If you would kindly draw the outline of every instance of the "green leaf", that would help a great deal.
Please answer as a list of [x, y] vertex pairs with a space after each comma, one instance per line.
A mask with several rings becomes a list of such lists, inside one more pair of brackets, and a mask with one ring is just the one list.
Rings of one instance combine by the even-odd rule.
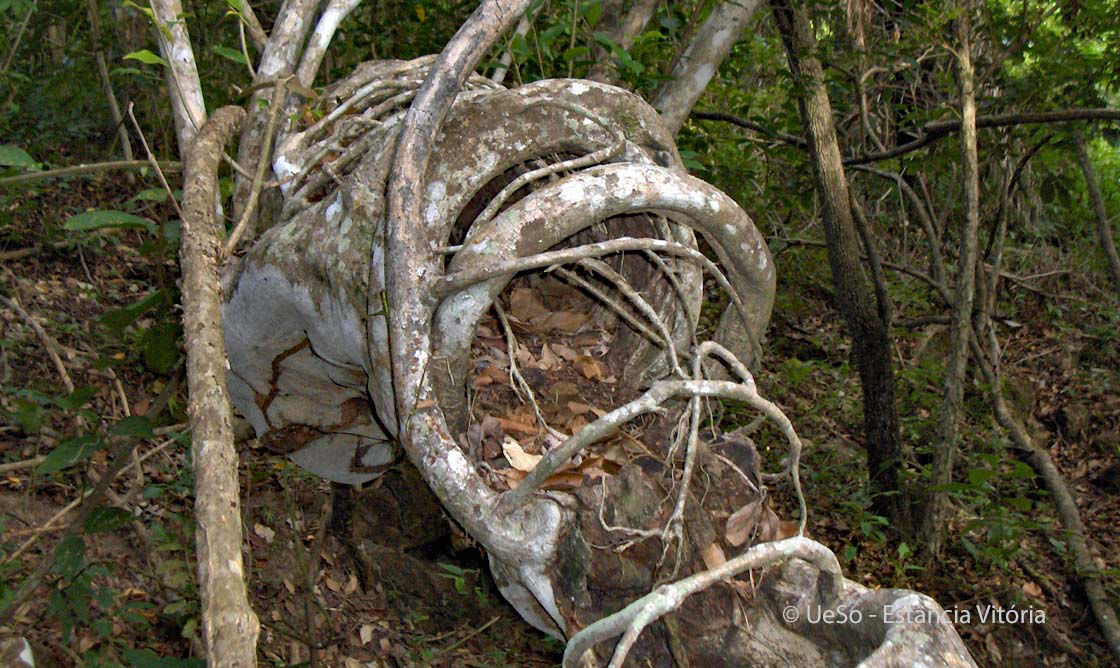
[[174, 244], [178, 244], [180, 240], [181, 225], [181, 221], [177, 220], [171, 220], [164, 223], [161, 231], [164, 239], [169, 243]]
[[133, 514], [123, 508], [109, 507], [100, 507], [94, 509], [86, 520], [84, 527], [87, 533], [101, 533], [114, 531], [130, 523], [133, 519]]
[[148, 418], [144, 416], [130, 416], [121, 419], [109, 429], [109, 434], [119, 436], [124, 436], [140, 438], [150, 438], [154, 435], [151, 424]]
[[242, 6], [241, 0], [226, 0], [229, 7], [236, 12], [240, 13]]
[[143, 339], [145, 364], [153, 371], [157, 373], [168, 373], [175, 365], [179, 358], [179, 352], [177, 344], [179, 333], [179, 326], [174, 323], [161, 323], [155, 325], [145, 332]]
[[81, 536], [69, 536], [62, 539], [56, 548], [54, 571], [66, 578], [72, 578], [82, 571], [85, 565], [85, 543]]
[[35, 402], [25, 399], [18, 399], [16, 411], [12, 415], [23, 431], [27, 434], [33, 434], [38, 433], [42, 425], [42, 415], [43, 411], [41, 406]]
[[968, 479], [970, 484], [975, 487], [979, 487], [981, 486], [996, 475], [996, 471], [992, 469], [982, 468], [973, 468], [968, 471]]
[[150, 188], [139, 192], [129, 200], [130, 202], [139, 201], [163, 202], [167, 200], [167, 191], [161, 188]]
[[579, 46], [567, 49], [563, 52], [562, 56], [566, 62], [571, 62], [587, 58], [590, 53], [590, 48], [583, 46]]
[[25, 168], [37, 168], [38, 164], [30, 155], [15, 145], [7, 144], [0, 144], [0, 166], [18, 167]]
[[585, 4], [580, 6], [580, 13], [584, 18], [592, 29], [597, 25], [601, 17], [602, 7], [601, 0]]
[[89, 231], [110, 228], [143, 229], [153, 231], [156, 225], [148, 219], [125, 212], [108, 210], [94, 210], [71, 216], [63, 226], [64, 229], [72, 231]]
[[95, 435], [87, 434], [61, 441], [44, 459], [35, 470], [39, 473], [44, 474], [54, 473], [65, 469], [89, 457], [101, 447], [102, 443]]
[[150, 7], [145, 7], [135, 3], [130, 0], [126, 0], [123, 4], [123, 6], [135, 9], [143, 13], [148, 17], [150, 21], [155, 22], [155, 15], [153, 11]]
[[143, 49], [126, 54], [123, 58], [125, 60], [131, 59], [139, 61], [143, 63], [153, 65], [158, 64], [169, 68], [169, 63], [161, 57], [146, 49]]
[[96, 387], [83, 387], [77, 388], [67, 396], [57, 400], [56, 402], [58, 406], [66, 410], [76, 410], [80, 408], [93, 398], [96, 393]]
[[163, 290], [157, 290], [143, 298], [135, 304], [109, 313], [101, 317], [100, 321], [119, 335], [128, 326], [148, 311], [161, 303], [164, 298]]
[[110, 71], [110, 76], [125, 75], [130, 75], [134, 76], [143, 74], [140, 69], [133, 67], [118, 67]]
[[215, 45], [211, 47], [213, 52], [220, 56], [236, 63], [244, 65], [247, 64], [245, 56], [239, 51], [223, 46]]

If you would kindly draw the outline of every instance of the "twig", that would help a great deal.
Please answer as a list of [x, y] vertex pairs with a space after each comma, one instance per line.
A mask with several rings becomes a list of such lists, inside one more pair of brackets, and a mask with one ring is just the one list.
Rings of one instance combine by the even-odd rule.
[[534, 392], [522, 375], [517, 365], [515, 352], [518, 345], [505, 312], [499, 301], [495, 299], [494, 307], [505, 334], [509, 367], [509, 375], [512, 388], [521, 400], [525, 400], [521, 393], [522, 388], [525, 392], [527, 397], [534, 410], [539, 426], [551, 431], [535, 398]]
[[626, 309], [616, 300], [595, 285], [586, 280], [575, 272], [562, 267], [555, 267], [551, 272], [579, 287], [598, 299], [624, 320], [627, 324], [649, 340], [660, 346], [664, 346], [664, 339]]
[[14, 298], [10, 299], [6, 297], [0, 296], [0, 302], [12, 310], [31, 327], [41, 342], [53, 364], [60, 379], [68, 393], [74, 393], [75, 387], [58, 353], [58, 344]]
[[[790, 443], [789, 467], [794, 488], [799, 500], [801, 513], [799, 533], [803, 533], [807, 518], [805, 503], [799, 479], [799, 464], [802, 444], [791, 424], [780, 408], [758, 395], [753, 378], [749, 382], [739, 383], [711, 380], [657, 381], [640, 397], [609, 412], [583, 428], [546, 454], [513, 491], [503, 494], [498, 513], [509, 512], [522, 506], [531, 494], [535, 492], [546, 479], [577, 453], [611, 434], [619, 427], [640, 415], [658, 410], [667, 400], [680, 396], [726, 398], [744, 402], [763, 413], [777, 425]], [[712, 350], [718, 354], [719, 347]]]
[[[129, 465], [126, 460], [137, 441], [130, 437], [121, 437], [114, 441], [108, 457], [109, 465], [105, 473], [88, 494], [72, 503], [80, 504], [77, 514], [66, 528], [64, 537], [76, 535], [83, 530], [84, 524], [93, 511], [105, 496], [111, 482]], [[43, 558], [38, 564], [32, 573], [25, 578], [7, 599], [0, 601], [0, 625], [6, 624], [13, 613], [31, 596], [54, 565], [54, 558]], [[167, 385], [154, 404], [150, 414], [154, 417], [163, 411], [178, 386], [178, 376]], [[18, 550], [7, 558], [12, 560], [19, 552]]]
[[37, 6], [37, 0], [30, 4], [18, 29], [2, 65], [0, 65], [0, 73], [7, 72], [20, 45], [23, 35], [24, 35], [30, 19]]
[[614, 285], [658, 330], [666, 348], [671, 368], [676, 375], [685, 379], [687, 375], [681, 368], [672, 335], [667, 325], [657, 312], [629, 283], [624, 277], [602, 261], [592, 258], [586, 258], [578, 261], [579, 265], [597, 274]]
[[241, 237], [248, 228], [258, 203], [264, 180], [264, 176], [270, 160], [275, 127], [286, 88], [287, 83], [292, 77], [288, 77], [276, 82], [275, 86], [261, 152], [252, 184], [249, 197], [241, 218], [225, 243], [219, 264], [234, 252]]
[[0, 474], [7, 473], [14, 471], [20, 470], [37, 466], [45, 460], [45, 456], [39, 456], [30, 459], [14, 462], [4, 464], [0, 464]]
[[[152, 166], [152, 162], [145, 160], [127, 160], [123, 161], [112, 161], [97, 163], [81, 164], [67, 167], [0, 178], [0, 186], [8, 186], [50, 178], [110, 170], [147, 168]], [[165, 171], [177, 171], [182, 169], [182, 162], [164, 161], [156, 164]]]
[[434, 659], [454, 650], [472, 638], [480, 634], [500, 620], [502, 616], [496, 616], [481, 626], [473, 630], [449, 646], [434, 653], [435, 654], [430, 658]]
[[[306, 572], [304, 605], [308, 636], [310, 639], [315, 637], [314, 619], [311, 613], [311, 603], [313, 602], [315, 585], [318, 578], [318, 570], [323, 548], [331, 521], [333, 509], [333, 490], [331, 495], [326, 499], [320, 513], [320, 525], [316, 534], [314, 543], [309, 554]], [[318, 668], [319, 662], [317, 643], [308, 643], [310, 668]]]
[[148, 159], [148, 164], [154, 168], [157, 177], [168, 196], [178, 215], [181, 219], [183, 214], [178, 202], [164, 175], [159, 163], [152, 152], [147, 142], [142, 129], [134, 115], [134, 103], [130, 102], [127, 109], [127, 114], [134, 128], [137, 133]]

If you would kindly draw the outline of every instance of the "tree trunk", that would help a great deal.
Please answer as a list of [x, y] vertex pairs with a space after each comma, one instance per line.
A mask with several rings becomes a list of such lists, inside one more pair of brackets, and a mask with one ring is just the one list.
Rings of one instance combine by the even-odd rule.
[[227, 107], [218, 110], [198, 134], [186, 163], [183, 209], [182, 249], [184, 326], [186, 345], [193, 469], [195, 478], [195, 508], [198, 526], [196, 538], [203, 627], [209, 668], [251, 668], [256, 666], [256, 644], [259, 631], [259, 622], [248, 601], [242, 558], [242, 536], [239, 497], [238, 456], [234, 446], [231, 408], [226, 378], [229, 366], [222, 330], [221, 291], [219, 276], [220, 245], [214, 206], [218, 165], [224, 144], [233, 136], [246, 115], [242, 108]]
[[1116, 293], [1120, 297], [1120, 261], [1114, 241], [1111, 226], [1100, 190], [1099, 181], [1083, 138], [1079, 135], [1075, 135], [1074, 142], [1078, 162], [1084, 175], [1089, 196], [1093, 209], [1099, 241], [1108, 263], [1109, 271]]
[[672, 133], [677, 133], [719, 67], [727, 57], [743, 29], [751, 20], [761, 0], [734, 0], [721, 2], [715, 7], [673, 67], [670, 73], [670, 79], [659, 88], [651, 103], [661, 114], [663, 120]]
[[909, 503], [900, 478], [901, 449], [889, 331], [874, 305], [876, 300], [868, 287], [860, 259], [860, 242], [849, 200], [849, 193], [822, 67], [814, 55], [816, 44], [806, 10], [785, 0], [771, 0], [775, 20], [785, 47], [793, 76], [804, 91], [798, 102], [807, 131], [817, 190], [821, 205], [830, 266], [836, 291], [836, 300], [852, 340], [852, 356], [860, 377], [864, 412], [864, 438], [868, 461], [869, 479], [874, 511], [889, 518], [894, 526], [905, 532], [909, 526]]
[[938, 425], [939, 441], [934, 454], [930, 497], [923, 518], [923, 534], [930, 559], [939, 557], [944, 540], [949, 513], [948, 486], [952, 481], [953, 465], [960, 438], [960, 426], [966, 369], [969, 356], [968, 346], [975, 289], [979, 220], [979, 169], [977, 147], [976, 111], [969, 14], [972, 8], [967, 1], [958, 6], [961, 13], [956, 25], [959, 46], [958, 63], [962, 108], [961, 139], [964, 186], [965, 225], [961, 232], [957, 279], [949, 339], [949, 355], [946, 363], [943, 402]]
[[[604, 31], [608, 38], [622, 49], [629, 51], [635, 38], [643, 31], [655, 13], [659, 4], [659, 0], [632, 0], [628, 2], [611, 2], [608, 6], [604, 6]], [[596, 61], [587, 76], [588, 79], [602, 83], [615, 83], [617, 78], [611, 55], [607, 49], [597, 43], [593, 53]], [[622, 8], [627, 5], [626, 10], [622, 12]]]

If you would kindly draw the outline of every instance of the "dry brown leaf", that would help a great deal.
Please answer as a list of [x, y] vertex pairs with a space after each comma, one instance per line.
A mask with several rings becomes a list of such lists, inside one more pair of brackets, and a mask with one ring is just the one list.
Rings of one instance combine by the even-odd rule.
[[1043, 597], [1043, 593], [1039, 584], [1033, 581], [1024, 584], [1022, 588], [1025, 593], [1034, 598], [1041, 600]]
[[777, 532], [776, 540], [781, 540], [799, 535], [798, 534], [800, 527], [799, 522], [790, 520], [782, 520], [779, 524]]
[[707, 569], [714, 569], [726, 563], [726, 558], [722, 549], [717, 542], [714, 541], [701, 551], [701, 555]]
[[545, 370], [549, 370], [557, 368], [560, 366], [560, 360], [550, 348], [548, 343], [542, 344], [539, 363], [539, 368]]
[[587, 425], [588, 421], [581, 415], [577, 415], [567, 422], [566, 427], [570, 433], [575, 433]]
[[533, 324], [543, 331], [559, 331], [567, 333], [572, 333], [578, 330], [589, 318], [588, 314], [570, 311], [558, 311], [534, 319]]
[[778, 539], [781, 524], [781, 520], [771, 507], [768, 498], [762, 514], [760, 523], [759, 542], [769, 542]]
[[584, 477], [583, 474], [570, 471], [559, 471], [547, 477], [541, 485], [543, 489], [558, 490], [570, 490], [578, 488], [582, 485]]
[[503, 452], [507, 460], [513, 468], [525, 472], [531, 471], [537, 465], [541, 459], [543, 455], [535, 455], [525, 452], [519, 442], [511, 437], [507, 436], [503, 441], [502, 446]]
[[574, 415], [582, 415], [593, 410], [592, 406], [580, 402], [570, 401], [566, 403], [568, 408], [572, 413]]
[[497, 417], [496, 419], [503, 430], [518, 432], [524, 434], [536, 435], [538, 431], [536, 425], [519, 421], [509, 418]]
[[758, 498], [744, 506], [728, 517], [725, 527], [725, 538], [730, 545], [738, 547], [744, 544], [751, 535], [758, 524], [762, 510], [762, 499]]
[[518, 363], [524, 367], [536, 366], [536, 359], [528, 348], [528, 347], [522, 344], [518, 343], [515, 355]]
[[556, 355], [569, 362], [573, 361], [580, 355], [577, 351], [570, 347], [562, 343], [554, 342], [551, 346]]
[[603, 366], [596, 360], [588, 355], [581, 355], [574, 362], [576, 369], [586, 378], [590, 380], [597, 380], [601, 378], [605, 375]]
[[494, 472], [504, 481], [511, 490], [516, 488], [527, 475], [527, 473], [513, 468], [508, 469], [499, 469]]
[[511, 291], [510, 298], [510, 315], [524, 323], [528, 323], [534, 318], [546, 316], [551, 312], [538, 300], [534, 291], [527, 288], [516, 288]]
[[561, 381], [552, 384], [548, 392], [548, 396], [555, 399], [557, 402], [571, 398], [578, 398], [581, 393], [579, 387], [574, 383], [565, 381]]

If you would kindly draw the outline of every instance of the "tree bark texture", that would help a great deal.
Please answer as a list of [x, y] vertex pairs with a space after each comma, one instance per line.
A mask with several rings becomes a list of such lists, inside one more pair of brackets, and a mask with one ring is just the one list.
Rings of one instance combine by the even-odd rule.
[[675, 64], [670, 73], [670, 78], [656, 93], [651, 103], [661, 114], [664, 122], [672, 133], [676, 134], [683, 125], [697, 101], [722, 63], [727, 57], [742, 31], [751, 20], [761, 0], [731, 0], [717, 4]]
[[[693, 349], [696, 308], [703, 299], [701, 276], [684, 259], [696, 260], [694, 230], [705, 237], [719, 258], [734, 297], [714, 337], [746, 360], [755, 348], [735, 331], [747, 328], [760, 337], [773, 301], [774, 269], [768, 251], [746, 214], [724, 194], [686, 174], [656, 110], [621, 89], [583, 81], [541, 81], [508, 92], [480, 79], [469, 79], [435, 137], [420, 196], [420, 223], [396, 232], [422, 235], [405, 269], [386, 270], [386, 189], [404, 110], [389, 107], [384, 116], [366, 115], [418, 77], [399, 62], [366, 66], [323, 95], [325, 119], [342, 108], [325, 138], [313, 127], [293, 135], [281, 160], [293, 171], [285, 214], [225, 276], [229, 291], [224, 323], [231, 361], [230, 392], [267, 448], [285, 447], [292, 460], [320, 475], [350, 482], [372, 478], [396, 457], [395, 440], [400, 439], [449, 513], [486, 549], [498, 588], [529, 623], [558, 637], [568, 637], [655, 588], [663, 534], [656, 528], [642, 545], [622, 552], [604, 546], [620, 538], [602, 522], [628, 527], [658, 526], [681, 498], [687, 522], [678, 558], [683, 576], [704, 572], [700, 548], [725, 543], [716, 513], [732, 511], [751, 501], [740, 477], [701, 447], [693, 453], [706, 485], [680, 498], [681, 484], [629, 464], [618, 474], [568, 493], [515, 494], [496, 488], [461, 443], [471, 371], [469, 349], [481, 318], [518, 273], [562, 264], [561, 255], [593, 257], [620, 248], [660, 252], [683, 289], [671, 290], [657, 268], [625, 263], [620, 274], [640, 291], [667, 324], [678, 351]], [[761, 665], [827, 665], [850, 657], [893, 656], [900, 641], [912, 652], [934, 651], [913, 632], [946, 649], [960, 645], [952, 626], [936, 622], [905, 631], [867, 626], [827, 636], [810, 626], [790, 626], [780, 618], [781, 605], [792, 597], [814, 607], [818, 570], [792, 562], [773, 580], [774, 596], [759, 600], [755, 609], [765, 628], [735, 623], [735, 590], [717, 585], [680, 601], [681, 646], [694, 665], [731, 666], [750, 659]], [[495, 180], [563, 151], [586, 157], [607, 150], [612, 157], [553, 181], [542, 178], [493, 218], [470, 213], [471, 202]], [[664, 347], [641, 345], [618, 324], [612, 345], [620, 354], [620, 385], [643, 389], [671, 372]], [[642, 633], [631, 655], [669, 661], [669, 650], [656, 634]], [[415, 328], [401, 334], [391, 297], [414, 299]], [[440, 262], [457, 223], [475, 215], [459, 250]], [[656, 415], [648, 398], [618, 407], [606, 416]], [[380, 78], [382, 88], [363, 104], [345, 108], [347, 95]], [[615, 430], [589, 425], [569, 438], [576, 447]], [[723, 385], [702, 380], [670, 383], [687, 396]], [[667, 218], [663, 225], [633, 227], [633, 217], [649, 210]], [[846, 584], [839, 606], [855, 603], [861, 594]], [[602, 224], [607, 238], [575, 241]], [[664, 398], [663, 409], [679, 415], [683, 403]], [[659, 436], [648, 441], [662, 453], [671, 439]], [[410, 401], [398, 400], [403, 383], [411, 383]], [[343, 151], [322, 164], [324, 146]], [[899, 657], [881, 665], [912, 666]], [[952, 651], [966, 666], [967, 652]]]
[[227, 381], [229, 365], [222, 330], [221, 286], [218, 261], [221, 251], [214, 205], [217, 182], [217, 168], [223, 146], [233, 136], [245, 118], [244, 110], [235, 106], [219, 109], [196, 137], [186, 162], [182, 228], [182, 286], [193, 466], [195, 482], [196, 537], [203, 626], [209, 667], [249, 668], [256, 665], [256, 643], [260, 625], [248, 602], [241, 548], [242, 542], [238, 470]]
[[961, 233], [956, 286], [949, 340], [949, 354], [946, 362], [943, 401], [938, 426], [939, 439], [934, 454], [932, 473], [932, 489], [923, 520], [923, 532], [929, 557], [936, 558], [940, 553], [945, 534], [945, 524], [948, 520], [948, 493], [945, 488], [952, 480], [952, 469], [960, 439], [960, 426], [966, 369], [969, 356], [968, 344], [976, 282], [976, 268], [979, 222], [979, 174], [974, 77], [972, 62], [969, 15], [972, 7], [966, 2], [959, 7], [961, 14], [956, 25], [959, 46], [958, 67], [962, 109], [961, 140], [965, 223]]
[[195, 136], [207, 118], [198, 72], [180, 0], [154, 0], [152, 5], [156, 18], [167, 30], [166, 36], [162, 30], [158, 31], [160, 48], [164, 58], [170, 64], [167, 73], [168, 85], [180, 154], [186, 157]]
[[861, 261], [859, 238], [849, 201], [849, 193], [822, 67], [815, 55], [815, 41], [806, 9], [784, 0], [771, 0], [775, 20], [785, 47], [793, 76], [804, 91], [798, 102], [809, 139], [810, 153], [821, 207], [830, 266], [836, 291], [837, 304], [852, 340], [852, 356], [860, 378], [864, 412], [864, 438], [874, 509], [904, 531], [909, 525], [909, 508], [900, 477], [901, 449], [889, 331], [875, 307], [875, 298], [868, 287]]

